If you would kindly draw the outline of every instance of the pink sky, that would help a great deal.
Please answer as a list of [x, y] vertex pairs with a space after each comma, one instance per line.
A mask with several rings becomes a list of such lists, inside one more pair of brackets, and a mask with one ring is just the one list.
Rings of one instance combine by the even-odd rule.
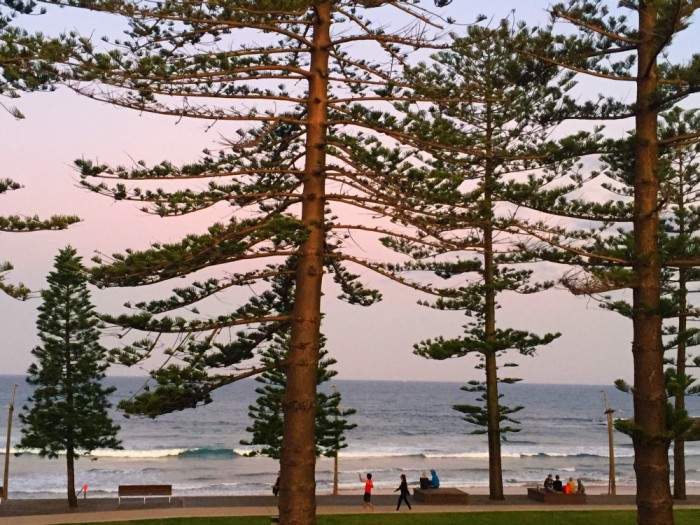
[[[28, 117], [16, 122], [7, 114], [0, 115], [0, 139], [2, 143], [0, 178], [10, 177], [25, 185], [25, 189], [0, 197], [1, 214], [77, 214], [85, 220], [66, 231], [0, 235], [0, 260], [10, 260], [17, 268], [7, 276], [11, 282], [21, 281], [35, 289], [40, 289], [59, 249], [71, 243], [87, 262], [96, 252], [113, 253], [129, 248], [143, 249], [153, 242], [177, 241], [186, 233], [200, 231], [215, 220], [226, 220], [230, 210], [224, 206], [184, 218], [162, 219], [142, 214], [133, 203], [116, 203], [78, 188], [72, 160], [82, 157], [114, 164], [129, 164], [131, 159], [155, 162], [166, 159], [176, 163], [197, 159], [203, 147], [211, 146], [227, 129], [220, 125], [205, 133], [205, 122], [160, 118], [93, 102], [62, 88], [55, 93], [26, 95], [15, 103]], [[328, 338], [327, 347], [338, 361], [339, 378], [349, 379], [442, 380], [463, 381], [482, 378], [473, 368], [477, 359], [472, 357], [446, 362], [434, 362], [412, 355], [412, 344], [429, 337], [459, 335], [468, 319], [460, 312], [440, 312], [416, 305], [419, 295], [369, 276], [383, 291], [385, 300], [370, 308], [350, 306], [335, 299], [336, 294], [330, 279], [322, 307], [326, 315], [323, 330]], [[571, 296], [563, 290], [554, 290], [534, 296], [504, 298], [498, 324], [536, 332], [561, 331], [564, 335], [533, 358], [520, 358], [514, 353], [507, 360], [521, 363], [521, 367], [508, 372], [529, 382], [610, 384], [615, 378], [631, 379], [631, 325], [618, 315], [600, 310], [596, 303]], [[35, 325], [38, 300], [18, 302], [0, 294], [0, 324], [3, 373], [24, 374], [31, 361], [30, 349], [37, 343]], [[146, 290], [95, 290], [92, 298], [98, 307], [115, 311], [124, 301], [137, 297], [164, 296], [170, 285], [160, 288], [160, 296]], [[490, 12], [493, 2], [456, 0], [450, 10], [462, 19], [472, 20], [474, 15], [460, 11], [468, 5], [470, 13]], [[528, 17], [539, 16], [548, 2], [528, 2]], [[236, 306], [236, 297], [219, 302], [223, 312]], [[503, 10], [523, 2], [501, 2], [499, 6]], [[144, 372], [113, 370], [113, 374]], [[698, 24], [692, 33], [699, 37]]]

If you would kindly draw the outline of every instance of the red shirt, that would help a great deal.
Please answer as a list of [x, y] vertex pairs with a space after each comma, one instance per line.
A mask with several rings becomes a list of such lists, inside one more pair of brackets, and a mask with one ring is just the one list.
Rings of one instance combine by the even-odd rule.
[[373, 482], [371, 479], [367, 479], [365, 485], [365, 493], [371, 493], [373, 486]]

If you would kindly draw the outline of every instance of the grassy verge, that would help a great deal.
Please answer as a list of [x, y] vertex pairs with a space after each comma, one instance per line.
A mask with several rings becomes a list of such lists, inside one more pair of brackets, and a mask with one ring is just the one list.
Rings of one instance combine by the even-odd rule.
[[[516, 512], [442, 513], [429, 514], [417, 513], [376, 514], [322, 515], [317, 517], [317, 525], [424, 525], [428, 522], [432, 525], [511, 525], [515, 522], [519, 525], [541, 525], [545, 523], [565, 523], [569, 525], [636, 525], [636, 512], [632, 511], [518, 511]], [[110, 522], [109, 525], [269, 525], [271, 519], [266, 516], [255, 516], [253, 517], [223, 517], [177, 518], [166, 519]], [[700, 523], [700, 510], [675, 510], [675, 525], [695, 525]], [[87, 525], [105, 525], [96, 523]]]

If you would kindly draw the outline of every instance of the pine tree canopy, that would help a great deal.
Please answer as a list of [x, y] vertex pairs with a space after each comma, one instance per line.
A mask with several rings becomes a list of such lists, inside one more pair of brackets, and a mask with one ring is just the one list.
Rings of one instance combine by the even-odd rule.
[[[255, 404], [249, 407], [249, 415], [253, 422], [246, 430], [252, 434], [251, 440], [242, 440], [241, 444], [259, 446], [252, 455], [264, 455], [278, 460], [281, 456], [283, 420], [282, 401], [286, 384], [286, 375], [284, 364], [286, 354], [285, 341], [278, 341], [277, 345], [268, 347], [262, 357], [262, 362], [270, 368], [255, 378], [262, 385], [255, 390], [258, 396]], [[344, 433], [357, 425], [349, 422], [345, 419], [356, 412], [354, 409], [340, 408], [341, 395], [336, 391], [329, 394], [318, 390], [317, 395], [315, 427], [316, 456], [333, 457], [341, 449], [347, 447]], [[318, 385], [325, 383], [337, 374], [331, 367], [337, 362], [328, 356], [328, 352], [322, 345], [318, 373]]]
[[[440, 183], [421, 182], [420, 140], [407, 134], [392, 104], [413, 99], [401, 74], [409, 53], [420, 47], [445, 48], [447, 44], [432, 38], [438, 26], [411, 1], [362, 3], [346, 1], [232, 2], [204, 6], [185, 3], [147, 4], [120, 1], [66, 2], [62, 4], [126, 17], [130, 26], [123, 39], [81, 40], [75, 61], [62, 72], [71, 88], [84, 96], [125, 108], [172, 117], [205, 119], [221, 130], [223, 139], [194, 162], [178, 166], [166, 160], [155, 165], [116, 166], [84, 160], [75, 161], [85, 188], [114, 199], [142, 203], [144, 212], [170, 218], [219, 208], [226, 219], [175, 242], [153, 244], [150, 249], [99, 256], [91, 279], [99, 286], [144, 286], [178, 278], [191, 279], [188, 285], [174, 289], [172, 297], [129, 305], [132, 313], [104, 317], [104, 321], [147, 334], [112, 352], [113, 359], [131, 366], [159, 351], [173, 358], [169, 365], [154, 371], [154, 377], [172, 402], [158, 406], [167, 412], [209, 401], [208, 392], [248, 372], [238, 365], [264, 349], [290, 322], [290, 311], [276, 309], [273, 298], [265, 294], [265, 283], [284, 272], [286, 258], [323, 253], [323, 272], [332, 275], [342, 299], [357, 305], [371, 305], [382, 296], [359, 283], [359, 272], [368, 270], [436, 295], [442, 292], [401, 277], [356, 247], [389, 236], [429, 247], [440, 232], [434, 205], [424, 198], [429, 191], [441, 198]], [[208, 298], [253, 287], [257, 293], [233, 311], [219, 315], [197, 315]], [[401, 18], [395, 33], [373, 19]], [[172, 345], [160, 335], [170, 333], [181, 337]], [[303, 209], [308, 206], [316, 208], [313, 217]], [[194, 276], [198, 271], [207, 274], [203, 281]]]
[[[70, 42], [68, 36], [49, 40], [41, 35], [32, 35], [21, 29], [10, 25], [16, 14], [30, 14], [35, 6], [32, 2], [26, 3], [13, 1], [0, 2], [0, 107], [17, 119], [25, 118], [18, 108], [6, 105], [1, 101], [5, 98], [16, 99], [23, 92], [50, 90], [58, 80], [58, 65], [66, 61], [70, 53]], [[6, 217], [0, 216], [0, 232], [28, 232], [33, 231], [63, 229], [80, 220], [77, 216], [53, 216], [48, 219], [41, 219], [37, 216], [25, 217], [14, 215]], [[11, 284], [5, 281], [6, 273], [13, 268], [11, 263], [0, 261], [0, 291], [19, 299], [27, 299], [32, 291], [21, 283]], [[21, 185], [10, 179], [0, 179], [0, 195], [12, 190], [20, 189]]]
[[108, 397], [115, 389], [101, 384], [107, 366], [104, 348], [99, 345], [100, 333], [96, 316], [87, 287], [87, 272], [73, 248], [67, 247], [56, 256], [54, 269], [47, 278], [48, 288], [42, 292], [42, 302], [37, 323], [41, 344], [31, 351], [36, 360], [29, 368], [27, 381], [34, 389], [20, 418], [24, 425], [19, 446], [25, 449], [37, 449], [40, 456], [52, 458], [65, 453], [76, 458], [100, 448], [121, 448], [116, 435], [119, 428], [111, 421], [108, 411], [111, 406]]

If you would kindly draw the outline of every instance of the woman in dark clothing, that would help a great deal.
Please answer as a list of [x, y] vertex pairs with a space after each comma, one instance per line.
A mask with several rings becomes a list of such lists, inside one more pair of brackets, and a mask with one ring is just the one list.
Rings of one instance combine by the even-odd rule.
[[407, 498], [409, 491], [405, 475], [401, 473], [400, 479], [401, 477], [401, 482], [399, 486], [395, 491], [400, 491], [400, 495], [397, 504], [396, 510], [398, 511], [401, 505], [402, 501], [405, 501], [410, 511], [412, 508]]

